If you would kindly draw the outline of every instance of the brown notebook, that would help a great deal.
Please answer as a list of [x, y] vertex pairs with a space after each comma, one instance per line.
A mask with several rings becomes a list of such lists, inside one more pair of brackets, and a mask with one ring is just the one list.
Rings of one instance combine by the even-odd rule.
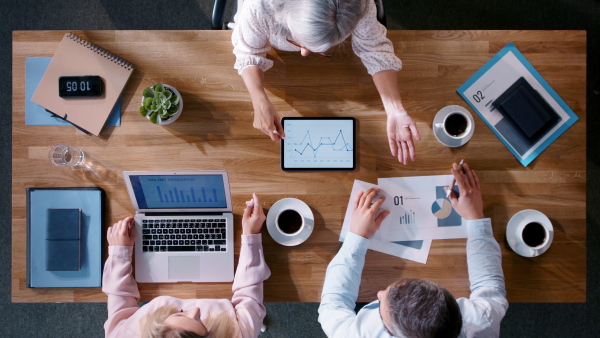
[[[134, 69], [133, 65], [97, 46], [78, 37], [71, 33], [67, 33], [63, 38], [48, 67], [33, 95], [31, 100], [37, 104], [86, 131], [95, 135], [99, 134], [116, 103], [123, 89]], [[104, 87], [102, 96], [89, 98], [63, 98], [59, 96], [58, 78], [62, 76], [85, 76], [87, 75], [97, 75], [102, 78]]]

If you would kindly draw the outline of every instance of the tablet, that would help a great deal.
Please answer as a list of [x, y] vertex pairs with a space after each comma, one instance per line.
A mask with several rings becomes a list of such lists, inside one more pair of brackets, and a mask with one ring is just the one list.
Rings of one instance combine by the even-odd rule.
[[356, 166], [356, 153], [355, 149], [356, 139], [356, 122], [354, 117], [283, 117], [282, 124], [287, 138], [281, 140], [281, 166], [283, 170], [354, 170]]

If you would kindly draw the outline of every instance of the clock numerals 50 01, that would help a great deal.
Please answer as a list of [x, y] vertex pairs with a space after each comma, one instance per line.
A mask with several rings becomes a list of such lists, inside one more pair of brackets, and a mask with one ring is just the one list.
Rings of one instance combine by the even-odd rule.
[[75, 97], [79, 98], [90, 97], [97, 97], [103, 95], [103, 82], [100, 76], [87, 75], [89, 76], [67, 76], [59, 77], [58, 81], [59, 87], [59, 96], [64, 98]]

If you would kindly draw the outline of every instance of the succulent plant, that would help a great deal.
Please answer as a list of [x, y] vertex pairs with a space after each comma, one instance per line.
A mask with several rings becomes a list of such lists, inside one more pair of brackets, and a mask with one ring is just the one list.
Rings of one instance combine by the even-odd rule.
[[142, 105], [139, 110], [141, 115], [147, 117], [153, 124], [159, 124], [160, 120], [164, 120], [168, 119], [176, 113], [177, 113], [180, 99], [178, 95], [173, 92], [169, 89], [165, 88], [163, 84], [158, 83], [150, 87], [145, 88], [142, 93], [143, 97]]

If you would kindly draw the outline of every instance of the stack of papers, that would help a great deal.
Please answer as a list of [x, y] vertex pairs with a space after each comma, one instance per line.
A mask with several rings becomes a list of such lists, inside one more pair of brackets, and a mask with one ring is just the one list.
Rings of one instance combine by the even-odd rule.
[[[444, 189], [449, 185], [452, 179], [451, 175], [386, 178], [378, 178], [378, 186], [355, 179], [339, 240], [343, 242], [350, 227], [355, 198], [358, 192], [373, 188], [381, 188], [380, 195], [387, 197], [380, 210], [389, 210], [390, 214], [384, 219], [379, 230], [371, 238], [369, 248], [370, 249], [425, 264], [427, 260], [432, 240], [436, 239], [467, 238], [467, 231], [464, 219], [453, 209]], [[453, 189], [458, 192], [458, 186]]]

